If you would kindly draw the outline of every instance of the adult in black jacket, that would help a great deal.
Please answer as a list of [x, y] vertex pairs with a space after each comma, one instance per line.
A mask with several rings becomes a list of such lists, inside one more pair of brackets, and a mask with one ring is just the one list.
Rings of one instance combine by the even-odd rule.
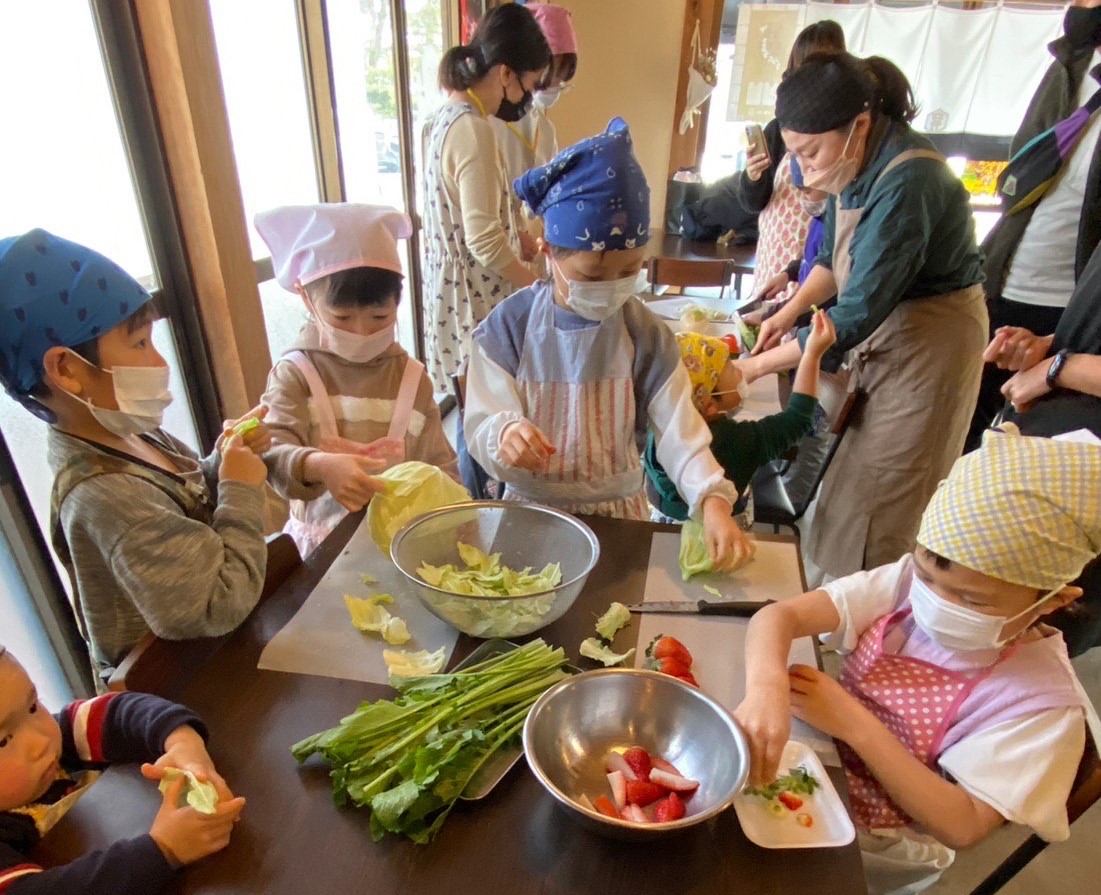
[[[984, 242], [986, 287], [992, 340], [1001, 328], [1022, 328], [1038, 336], [1050, 336], [1055, 330], [1067, 301], [1101, 239], [1101, 115], [1096, 115], [1067, 160], [1059, 179], [1039, 202], [1011, 216], [1003, 216]], [[1024, 119], [1011, 144], [1011, 154], [1068, 116], [1101, 87], [1101, 7], [1098, 0], [1075, 0], [1067, 12], [1064, 35], [1048, 45], [1054, 59], [1032, 99]], [[977, 448], [982, 434], [1005, 403], [1000, 392], [1010, 373], [991, 364], [986, 367], [965, 450]]]

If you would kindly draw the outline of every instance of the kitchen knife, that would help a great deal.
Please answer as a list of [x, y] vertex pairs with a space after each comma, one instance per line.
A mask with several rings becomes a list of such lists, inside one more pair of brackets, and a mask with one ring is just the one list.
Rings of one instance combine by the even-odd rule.
[[627, 605], [626, 608], [631, 612], [646, 613], [688, 613], [706, 615], [749, 617], [762, 607], [773, 604], [773, 600], [757, 601], [730, 601], [716, 602], [705, 600], [697, 601], [659, 601]]

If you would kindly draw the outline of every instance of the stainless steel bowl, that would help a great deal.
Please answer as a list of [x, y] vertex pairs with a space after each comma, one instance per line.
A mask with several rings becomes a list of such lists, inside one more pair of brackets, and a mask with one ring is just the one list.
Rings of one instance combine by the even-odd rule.
[[[572, 516], [549, 507], [506, 501], [480, 501], [443, 507], [414, 518], [396, 534], [391, 545], [391, 558], [426, 607], [435, 615], [469, 635], [482, 638], [511, 638], [531, 633], [559, 619], [574, 602], [599, 557], [599, 543], [590, 528]], [[501, 553], [501, 563], [517, 570], [530, 566], [537, 571], [549, 563], [560, 563], [562, 582], [551, 590], [521, 597], [485, 597], [458, 595], [426, 583], [416, 572], [423, 562], [437, 566], [450, 563], [463, 567], [457, 548], [459, 540], [489, 553]]]
[[[523, 746], [529, 767], [548, 792], [580, 823], [598, 832], [615, 838], [635, 840], [655, 838], [702, 823], [725, 810], [745, 784], [750, 766], [747, 741], [734, 719], [720, 704], [696, 688], [663, 674], [642, 670], [608, 669], [579, 674], [552, 687], [533, 705], [523, 729]], [[619, 751], [636, 744], [674, 764], [681, 773], [700, 782], [700, 787], [686, 804], [687, 815], [679, 821], [643, 825], [611, 818], [583, 807], [575, 800], [583, 794], [592, 799], [610, 792], [605, 769], [605, 757], [609, 751]]]

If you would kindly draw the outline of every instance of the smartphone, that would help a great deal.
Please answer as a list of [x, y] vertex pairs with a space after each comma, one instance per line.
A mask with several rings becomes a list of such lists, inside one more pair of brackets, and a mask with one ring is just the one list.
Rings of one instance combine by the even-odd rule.
[[761, 154], [769, 155], [764, 133], [763, 129], [760, 124], [753, 123], [745, 125], [745, 130], [747, 142], [747, 155], [750, 156]]

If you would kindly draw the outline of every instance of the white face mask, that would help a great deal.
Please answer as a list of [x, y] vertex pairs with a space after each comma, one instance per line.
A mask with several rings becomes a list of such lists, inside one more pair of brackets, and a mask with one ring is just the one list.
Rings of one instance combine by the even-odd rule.
[[318, 326], [320, 347], [350, 362], [364, 363], [372, 360], [380, 355], [395, 342], [395, 329], [392, 325], [368, 336], [337, 329], [315, 314]]
[[840, 157], [828, 167], [811, 175], [804, 175], [804, 183], [807, 188], [818, 190], [833, 194], [838, 195], [855, 179], [860, 167], [861, 159], [859, 155], [854, 158], [847, 157], [847, 153], [855, 132], [856, 121], [854, 119]]
[[1000, 649], [1013, 639], [1001, 637], [1003, 630], [1017, 622], [1061, 592], [1061, 587], [1049, 592], [1022, 612], [1010, 618], [984, 614], [974, 609], [949, 602], [935, 593], [914, 574], [912, 580], [909, 597], [915, 623], [929, 636], [944, 648], [963, 651]]
[[573, 311], [586, 319], [599, 322], [610, 318], [624, 306], [638, 291], [642, 276], [641, 271], [637, 274], [613, 280], [599, 281], [577, 281], [569, 279], [562, 271], [557, 262], [552, 257], [551, 262], [560, 277], [567, 283], [568, 289], [566, 304]]
[[93, 417], [108, 431], [123, 438], [148, 432], [161, 426], [165, 409], [171, 404], [173, 397], [168, 387], [170, 371], [167, 366], [150, 367], [122, 366], [107, 370], [97, 367], [74, 352], [75, 357], [112, 377], [114, 396], [119, 409], [113, 410], [96, 406], [88, 399], [72, 395], [77, 400], [87, 406]]
[[544, 111], [549, 110], [561, 97], [564, 91], [562, 86], [552, 88], [548, 88], [543, 90], [539, 90], [534, 93], [534, 105]]
[[825, 212], [828, 200], [824, 198], [818, 201], [813, 201], [808, 199], [802, 198], [801, 203], [803, 210], [812, 217], [821, 217]]

